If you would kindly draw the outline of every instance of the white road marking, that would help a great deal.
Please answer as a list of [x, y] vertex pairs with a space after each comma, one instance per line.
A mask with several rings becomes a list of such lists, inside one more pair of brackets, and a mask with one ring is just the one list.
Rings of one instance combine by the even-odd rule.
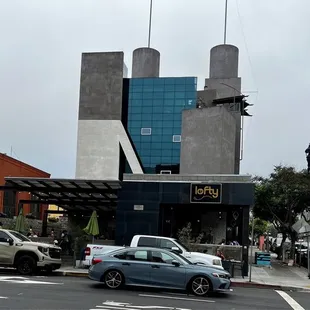
[[[103, 303], [101, 304], [103, 305], [97, 305], [96, 308], [98, 310], [120, 310], [135, 310], [148, 309], [152, 309], [173, 310], [190, 310], [192, 309], [184, 308], [179, 308], [168, 306], [139, 306], [133, 305], [130, 303], [123, 303], [111, 301], [107, 301]], [[93, 310], [95, 309], [91, 309], [89, 310]]]
[[8, 297], [0, 296], [0, 299], [8, 299]]
[[16, 276], [11, 277], [3, 276], [1, 277], [0, 278], [0, 282], [6, 282], [22, 284], [34, 284], [51, 285], [62, 285], [65, 283], [61, 283], [49, 282], [39, 281], [31, 280], [28, 278]]
[[276, 290], [276, 291], [290, 306], [293, 310], [306, 310], [298, 303], [290, 296], [285, 292], [283, 291]]
[[180, 297], [176, 297], [160, 295], [153, 295], [143, 294], [139, 294], [140, 297], [158, 298], [165, 299], [171, 299], [178, 300], [191, 301], [202, 302], [211, 303], [215, 303], [215, 301], [204, 299], [185, 298]]

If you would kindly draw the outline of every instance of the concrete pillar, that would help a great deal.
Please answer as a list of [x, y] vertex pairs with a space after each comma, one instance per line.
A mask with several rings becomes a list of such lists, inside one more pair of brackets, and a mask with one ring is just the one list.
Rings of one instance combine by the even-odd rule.
[[154, 78], [159, 77], [160, 65], [160, 54], [157, 50], [150, 48], [138, 48], [133, 52], [132, 71], [132, 78]]
[[209, 78], [223, 78], [225, 79], [230, 78], [238, 78], [238, 67], [239, 51], [237, 47], [232, 45], [224, 45], [219, 45], [212, 48], [210, 54], [210, 67]]

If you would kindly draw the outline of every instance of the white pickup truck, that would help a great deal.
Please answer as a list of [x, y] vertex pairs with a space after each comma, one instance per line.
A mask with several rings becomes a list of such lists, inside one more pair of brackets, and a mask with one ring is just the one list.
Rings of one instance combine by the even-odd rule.
[[[176, 239], [172, 238], [158, 236], [144, 235], [135, 235], [131, 242], [130, 247], [152, 247], [168, 249], [176, 252], [183, 256], [193, 263], [198, 264], [209, 265], [223, 270], [222, 263], [220, 258], [216, 256], [208, 254], [196, 252], [192, 252], [184, 245]], [[125, 247], [104, 245], [88, 244], [85, 250], [85, 260], [83, 261], [83, 265], [88, 266], [92, 265], [92, 260], [94, 256], [120, 249]]]

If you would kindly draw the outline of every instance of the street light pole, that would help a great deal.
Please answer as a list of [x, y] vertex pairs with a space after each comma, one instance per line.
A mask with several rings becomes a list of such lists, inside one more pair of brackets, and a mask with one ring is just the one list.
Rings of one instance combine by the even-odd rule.
[[252, 224], [251, 239], [250, 256], [250, 263], [249, 278], [249, 282], [253, 281], [252, 280], [252, 272], [253, 256], [253, 251], [254, 235], [254, 230], [255, 222], [254, 224], [255, 219], [253, 214], [252, 219]]

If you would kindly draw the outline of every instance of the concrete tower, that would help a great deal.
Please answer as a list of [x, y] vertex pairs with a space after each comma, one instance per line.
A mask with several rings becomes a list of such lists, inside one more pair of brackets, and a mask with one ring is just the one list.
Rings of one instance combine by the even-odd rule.
[[159, 77], [160, 65], [160, 54], [157, 50], [150, 48], [137, 48], [139, 49], [134, 50], [133, 54], [132, 69], [132, 78], [154, 78]]
[[205, 81], [205, 86], [204, 90], [198, 91], [198, 97], [203, 103], [202, 108], [183, 112], [182, 129], [181, 160], [180, 172], [186, 174], [239, 174], [240, 166], [240, 141], [241, 115], [239, 111], [230, 111], [225, 107], [215, 106], [212, 101], [219, 98], [232, 97], [240, 95], [241, 89], [241, 80], [238, 76], [238, 63], [239, 53], [238, 48], [232, 45], [223, 44], [213, 47], [210, 52], [210, 66], [209, 77]]

